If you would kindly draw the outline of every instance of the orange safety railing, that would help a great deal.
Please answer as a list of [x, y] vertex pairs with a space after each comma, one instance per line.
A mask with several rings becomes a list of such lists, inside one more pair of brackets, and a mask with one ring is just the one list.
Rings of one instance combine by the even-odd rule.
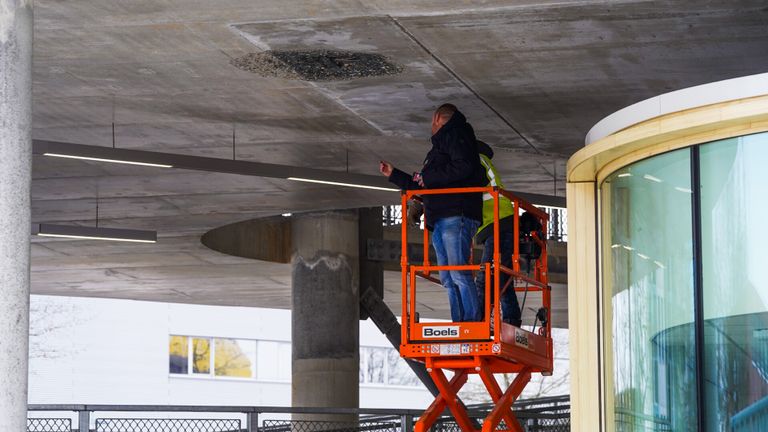
[[[553, 346], [551, 336], [551, 291], [548, 284], [546, 239], [542, 238], [536, 232], [524, 233], [541, 248], [541, 254], [532, 264], [532, 274], [520, 270], [520, 213], [526, 211], [534, 215], [542, 226], [541, 232], [547, 233], [548, 215], [528, 202], [502, 189], [494, 187], [459, 188], [403, 191], [402, 196], [402, 209], [407, 209], [407, 201], [415, 196], [446, 194], [489, 193], [494, 201], [494, 218], [493, 225], [494, 247], [491, 263], [438, 266], [429, 262], [429, 232], [424, 228], [424, 244], [423, 261], [417, 264], [409, 262], [407, 223], [402, 225], [402, 341], [400, 352], [403, 357], [423, 362], [441, 393], [416, 425], [416, 431], [425, 432], [445, 408], [450, 408], [463, 432], [472, 432], [477, 430], [469, 419], [456, 394], [469, 374], [476, 373], [480, 375], [497, 407], [489, 416], [483, 430], [493, 430], [503, 420], [513, 432], [521, 430], [510, 408], [529, 380], [531, 373], [551, 374], [553, 367]], [[431, 275], [442, 270], [485, 271], [484, 314], [480, 322], [424, 322], [416, 317], [417, 279], [424, 279], [440, 284], [439, 279]], [[505, 289], [513, 289], [517, 292], [540, 292], [545, 319], [537, 332], [531, 332], [502, 322], [501, 297]], [[499, 211], [500, 196], [511, 200], [513, 207], [513, 247], [511, 268], [501, 265]], [[517, 379], [504, 392], [493, 377], [493, 373], [518, 373]], [[500, 277], [502, 272], [510, 276], [506, 286], [500, 286]], [[454, 376], [449, 382], [442, 369], [453, 370]], [[515, 281], [522, 282], [518, 287]]]

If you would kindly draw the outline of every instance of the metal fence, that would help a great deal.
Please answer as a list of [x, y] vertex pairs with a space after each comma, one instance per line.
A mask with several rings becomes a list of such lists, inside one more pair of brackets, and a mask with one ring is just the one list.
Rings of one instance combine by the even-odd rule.
[[389, 421], [375, 421], [361, 420], [357, 422], [344, 422], [322, 421], [300, 420], [265, 420], [260, 428], [260, 432], [401, 432], [401, 419], [394, 419]]
[[163, 419], [141, 418], [100, 418], [95, 420], [95, 432], [241, 432], [241, 423], [239, 419]]
[[72, 421], [68, 418], [27, 418], [27, 432], [70, 432], [72, 429]]
[[539, 207], [549, 215], [549, 220], [547, 236], [548, 239], [563, 242], [567, 242], [567, 211], [565, 208], [553, 207]]
[[[414, 423], [423, 410], [317, 408], [195, 406], [42, 405], [29, 405], [28, 432], [412, 432]], [[519, 401], [512, 407], [526, 432], [570, 432], [569, 397], [545, 398]], [[453, 419], [446, 413], [432, 428], [432, 432], [461, 432]], [[489, 404], [467, 406], [471, 417], [480, 425], [483, 419], [494, 407]], [[343, 421], [328, 421], [328, 415], [342, 417]], [[58, 414], [71, 412], [71, 419]], [[47, 418], [40, 415], [57, 415], [57, 418]], [[297, 415], [301, 415], [301, 419], [289, 419]], [[127, 413], [123, 417], [114, 413]], [[506, 428], [502, 423], [498, 429]], [[76, 422], [73, 429], [73, 418]]]

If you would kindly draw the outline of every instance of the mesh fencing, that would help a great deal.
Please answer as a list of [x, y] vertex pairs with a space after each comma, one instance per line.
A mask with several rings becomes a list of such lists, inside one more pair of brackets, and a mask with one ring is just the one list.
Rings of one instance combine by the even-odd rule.
[[[54, 417], [61, 411], [72, 411], [85, 422], [95, 424], [95, 428], [89, 432], [334, 432], [411, 432], [418, 417], [414, 416], [416, 411], [380, 410], [383, 414], [379, 415], [361, 414], [356, 421], [358, 414], [342, 413], [331, 409], [319, 411], [315, 414], [301, 413], [301, 420], [286, 420], [284, 416], [292, 414], [290, 408], [284, 411], [272, 409], [261, 411], [256, 407], [240, 410], [235, 407], [218, 407], [210, 411], [196, 407], [184, 412], [209, 413], [237, 413], [249, 416], [245, 426], [240, 419], [203, 418], [129, 418], [101, 417], [90, 407], [73, 407], [66, 405], [34, 406], [32, 411], [49, 412], [50, 417], [30, 417], [27, 421], [27, 432], [74, 432], [71, 419]], [[546, 398], [530, 399], [517, 401], [512, 408], [524, 432], [570, 432], [570, 401], [568, 395]], [[667, 423], [649, 418], [638, 418], [629, 414], [617, 413], [617, 431], [633, 430], [639, 425], [655, 424], [653, 430], [661, 431], [670, 430]], [[468, 413], [477, 429], [481, 429], [483, 420], [494, 408], [493, 404], [467, 405]], [[434, 423], [431, 432], [461, 432], [455, 421], [447, 412]], [[160, 416], [166, 407], [156, 406], [142, 411], [139, 416], [148, 415]], [[99, 406], [98, 411], [121, 411], [122, 405]], [[283, 417], [279, 419], [263, 418], [264, 414]], [[502, 421], [496, 430], [504, 430], [508, 427]], [[261, 426], [257, 426], [253, 420], [261, 420]]]
[[27, 432], [71, 432], [72, 428], [71, 423], [71, 419], [65, 418], [27, 418]]
[[[570, 432], [570, 420], [569, 416], [550, 418], [525, 418], [516, 414], [524, 431], [527, 432]], [[455, 421], [446, 419], [445, 421], [437, 421], [430, 430], [433, 432], [463, 432]], [[497, 431], [504, 431], [509, 430], [503, 420], [496, 428]], [[482, 426], [482, 419], [475, 419], [477, 426]]]
[[363, 420], [356, 422], [313, 421], [311, 420], [264, 420], [262, 427], [259, 428], [260, 432], [401, 432], [400, 420], [386, 421], [367, 421]]
[[[263, 426], [259, 428], [259, 432], [402, 432], [401, 422], [398, 420], [380, 421], [339, 422], [298, 420], [264, 420]], [[564, 411], [556, 413], [514, 412], [525, 432], [570, 432], [570, 417], [569, 412]], [[444, 417], [437, 420], [430, 430], [432, 432], [463, 432], [454, 419], [448, 417]], [[472, 418], [479, 430], [482, 425], [483, 418]], [[495, 430], [509, 430], [503, 420]]]
[[526, 432], [570, 432], [570, 415], [561, 417], [561, 416], [549, 418], [535, 418], [521, 419]]
[[240, 420], [236, 419], [145, 419], [100, 418], [96, 420], [96, 427], [95, 432], [241, 432], [241, 427]]

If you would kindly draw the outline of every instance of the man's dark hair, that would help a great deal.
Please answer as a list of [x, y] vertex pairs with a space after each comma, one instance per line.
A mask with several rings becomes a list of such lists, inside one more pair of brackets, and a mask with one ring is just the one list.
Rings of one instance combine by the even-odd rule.
[[458, 111], [457, 107], [449, 102], [438, 107], [435, 112], [440, 118], [450, 119], [454, 113]]

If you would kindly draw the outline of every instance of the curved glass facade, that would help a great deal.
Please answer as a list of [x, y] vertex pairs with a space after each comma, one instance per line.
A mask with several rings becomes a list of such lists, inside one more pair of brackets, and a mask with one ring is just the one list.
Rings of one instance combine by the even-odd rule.
[[768, 431], [768, 283], [763, 271], [768, 269], [768, 132], [709, 143], [648, 158], [616, 171], [603, 182], [600, 190], [602, 267], [605, 365], [606, 419], [618, 431]]

